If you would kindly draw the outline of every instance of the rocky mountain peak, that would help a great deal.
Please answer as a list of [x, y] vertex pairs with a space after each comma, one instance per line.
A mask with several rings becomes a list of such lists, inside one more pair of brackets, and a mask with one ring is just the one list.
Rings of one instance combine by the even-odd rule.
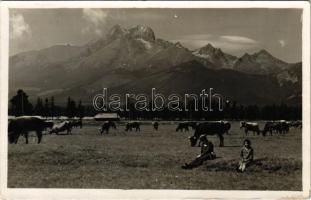
[[178, 42], [174, 44], [177, 48], [184, 48], [180, 42]]
[[112, 37], [113, 38], [117, 38], [126, 34], [128, 31], [120, 26], [119, 24], [115, 25], [110, 29], [110, 31], [108, 32], [108, 36]]
[[211, 45], [213, 44], [208, 43], [208, 44], [194, 51], [193, 52], [194, 55], [206, 60], [207, 60], [220, 68], [232, 68], [233, 65], [237, 58], [236, 57], [229, 54], [224, 53], [220, 48], [216, 48]]
[[223, 53], [221, 49], [220, 48], [216, 48], [209, 43], [196, 51], [198, 52], [196, 53], [203, 55], [223, 55]]
[[204, 46], [201, 48], [200, 49], [201, 53], [205, 53], [204, 52], [206, 53], [215, 51], [215, 49], [209, 42], [208, 44]]
[[206, 47], [204, 48], [214, 49], [213, 45], [209, 43], [202, 48]]
[[155, 41], [155, 35], [153, 30], [149, 27], [141, 25], [136, 25], [138, 26], [129, 29], [130, 35], [134, 38], [138, 38], [143, 39], [147, 41]]
[[119, 38], [124, 36], [128, 36], [132, 38], [138, 39], [142, 39], [148, 41], [155, 41], [155, 35], [153, 30], [149, 27], [141, 25], [138, 25], [134, 27], [127, 29], [123, 28], [118, 24], [112, 27], [108, 33], [108, 37], [114, 39]]
[[246, 53], [241, 57], [241, 59], [250, 60], [252, 57], [250, 54]]
[[262, 49], [257, 53], [260, 54], [271, 55], [267, 50], [263, 49]]
[[263, 49], [258, 52], [254, 54], [252, 54], [256, 57], [268, 57], [273, 58], [273, 57], [269, 52], [264, 49]]
[[167, 48], [175, 44], [173, 44], [173, 43], [166, 40], [165, 40], [158, 38], [156, 39], [156, 43], [163, 47], [163, 48]]
[[[264, 49], [254, 54], [245, 54], [239, 58], [223, 52], [220, 48], [216, 48], [209, 44], [194, 51], [189, 50], [176, 41], [169, 41], [157, 38], [151, 28], [140, 25], [130, 28], [124, 28], [119, 25], [114, 25], [106, 36], [79, 47], [64, 45], [51, 48], [27, 52], [11, 57], [9, 65], [10, 94], [15, 94], [17, 89], [28, 86], [32, 98], [36, 99], [36, 95], [49, 97], [53, 95], [57, 98], [65, 101], [69, 95], [75, 98], [82, 98], [86, 101], [91, 101], [93, 96], [99, 92], [98, 90], [103, 87], [112, 88], [117, 92], [125, 92], [129, 89], [137, 89], [143, 91], [149, 91], [150, 87], [161, 85], [161, 89], [169, 93], [173, 90], [181, 94], [187, 91], [198, 91], [202, 88], [209, 87], [218, 87], [220, 82], [223, 92], [243, 103], [252, 103], [260, 96], [258, 103], [270, 103], [284, 99], [301, 89], [301, 63], [294, 66], [277, 59]], [[245, 93], [250, 94], [246, 100]], [[73, 80], [67, 77], [76, 77]], [[246, 92], [244, 87], [247, 83]], [[238, 91], [237, 88], [244, 88]], [[271, 78], [267, 79], [268, 74]]]

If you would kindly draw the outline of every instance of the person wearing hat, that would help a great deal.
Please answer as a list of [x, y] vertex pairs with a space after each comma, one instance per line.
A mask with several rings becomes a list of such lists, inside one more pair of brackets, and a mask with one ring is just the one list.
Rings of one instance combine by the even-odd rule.
[[249, 166], [253, 160], [254, 152], [252, 147], [251, 146], [251, 141], [249, 139], [245, 139], [243, 142], [243, 147], [240, 154], [241, 159], [239, 163], [239, 165], [237, 169], [238, 172], [244, 172], [247, 166]]
[[206, 135], [201, 135], [200, 138], [201, 147], [201, 151], [200, 155], [197, 156], [195, 160], [188, 164], [187, 163], [181, 167], [184, 169], [191, 169], [199, 166], [203, 164], [203, 162], [207, 160], [211, 160], [216, 158], [216, 154], [214, 152], [214, 147], [212, 143], [213, 142], [208, 141]]

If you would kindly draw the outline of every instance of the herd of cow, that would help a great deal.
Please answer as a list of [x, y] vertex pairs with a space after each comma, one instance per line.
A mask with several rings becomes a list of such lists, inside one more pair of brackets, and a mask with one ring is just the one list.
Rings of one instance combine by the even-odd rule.
[[78, 120], [64, 121], [58, 124], [54, 124], [54, 122], [50, 121], [46, 121], [38, 117], [26, 116], [21, 116], [23, 117], [18, 117], [9, 121], [8, 128], [8, 137], [9, 143], [17, 143], [20, 136], [24, 136], [26, 140], [26, 144], [28, 144], [28, 136], [29, 132], [33, 131], [36, 132], [38, 139], [38, 143], [40, 143], [42, 138], [42, 132], [48, 129], [49, 129], [49, 134], [56, 133], [54, 134], [58, 134], [61, 132], [66, 132], [67, 134], [71, 134], [71, 131], [73, 127], [78, 127], [82, 128], [82, 120]]
[[[72, 128], [78, 127], [83, 128], [82, 120], [67, 120], [57, 124], [55, 124], [51, 121], [46, 121], [42, 118], [30, 116], [22, 116], [10, 120], [8, 127], [8, 135], [9, 143], [17, 143], [20, 136], [24, 136], [26, 140], [26, 143], [28, 143], [28, 133], [32, 131], [36, 132], [38, 139], [38, 143], [40, 143], [42, 138], [42, 131], [48, 131], [49, 135], [53, 133], [58, 134], [62, 132], [66, 132], [67, 134], [71, 134]], [[224, 134], [228, 134], [231, 128], [231, 124], [227, 121], [218, 121], [200, 122], [181, 122], [177, 124], [176, 132], [189, 131], [189, 127], [195, 130], [193, 136], [189, 137], [191, 147], [192, 146], [196, 146], [199, 139], [201, 135], [217, 135], [220, 141], [219, 146], [224, 146]], [[246, 135], [251, 131], [256, 135], [260, 135], [261, 132], [264, 137], [269, 132], [271, 136], [274, 133], [280, 134], [284, 134], [288, 132], [291, 127], [298, 128], [302, 128], [302, 121], [289, 121], [281, 120], [279, 121], [267, 121], [265, 124], [263, 129], [259, 129], [259, 124], [256, 122], [246, 122], [244, 121], [240, 122], [240, 129], [244, 129]], [[99, 129], [99, 134], [109, 133], [110, 128], [117, 129], [116, 122], [108, 121], [103, 123]], [[129, 122], [125, 124], [125, 131], [140, 131], [141, 122]], [[152, 123], [153, 128], [157, 131], [159, 127], [159, 123], [157, 121]]]
[[299, 128], [301, 129], [302, 127], [302, 122], [300, 121], [289, 121], [282, 120], [278, 121], [267, 121], [264, 126], [263, 130], [260, 130], [259, 125], [258, 123], [250, 122], [246, 122], [244, 121], [240, 122], [240, 128], [244, 128], [245, 133], [247, 136], [248, 132], [248, 131], [252, 131], [254, 135], [255, 134], [260, 135], [261, 132], [264, 137], [269, 132], [271, 136], [275, 133], [280, 134], [284, 134], [289, 132], [290, 127]]

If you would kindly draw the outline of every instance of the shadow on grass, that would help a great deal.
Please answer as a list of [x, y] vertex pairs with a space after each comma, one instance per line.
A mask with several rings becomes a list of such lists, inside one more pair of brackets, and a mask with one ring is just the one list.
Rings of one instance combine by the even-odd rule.
[[121, 165], [124, 167], [139, 168], [148, 168], [149, 166], [149, 164], [147, 162], [131, 160], [127, 160], [125, 161], [121, 161]]
[[[290, 174], [296, 171], [302, 170], [302, 162], [294, 159], [280, 158], [269, 158], [265, 157], [263, 158], [255, 159], [246, 169], [245, 173], [254, 172], [262, 172], [273, 173], [286, 174]], [[236, 171], [236, 169], [238, 165], [239, 160], [229, 160], [225, 161], [220, 161], [212, 163], [205, 162], [204, 170], [211, 171]]]
[[226, 147], [241, 147], [241, 145], [230, 145], [232, 146], [228, 145], [223, 146]]

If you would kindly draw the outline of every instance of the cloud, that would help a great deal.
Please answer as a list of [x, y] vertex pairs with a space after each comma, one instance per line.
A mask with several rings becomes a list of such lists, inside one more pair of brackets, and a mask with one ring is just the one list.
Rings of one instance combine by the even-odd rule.
[[31, 29], [29, 25], [29, 24], [26, 23], [24, 18], [23, 15], [19, 14], [13, 14], [10, 18], [10, 38], [13, 39], [24, 39], [31, 36]]
[[140, 23], [144, 24], [146, 20], [157, 21], [166, 19], [166, 16], [162, 15], [158, 13], [154, 13], [146, 11], [132, 12], [134, 11], [124, 10], [113, 9], [111, 10], [106, 10], [98, 8], [88, 8], [82, 10], [82, 17], [86, 22], [86, 26], [82, 28], [82, 33], [85, 34], [95, 34], [99, 36], [103, 35], [107, 30], [108, 27], [110, 27], [115, 24], [129, 24], [129, 22], [134, 21], [138, 21], [138, 25]]
[[86, 33], [91, 32], [95, 33], [97, 35], [101, 35], [103, 31], [104, 27], [107, 23], [107, 20], [109, 16], [109, 13], [106, 11], [99, 9], [95, 9], [85, 8], [87, 9], [83, 9], [83, 18], [88, 22], [87, 26], [82, 29], [82, 33]]
[[285, 41], [281, 39], [282, 40], [278, 40], [278, 41], [282, 48], [285, 46], [286, 46], [286, 42]]
[[220, 48], [225, 51], [230, 53], [239, 52], [245, 52], [249, 50], [257, 48], [259, 44], [257, 41], [251, 38], [246, 37], [242, 36], [230, 35], [220, 35], [220, 36], [209, 34], [195, 34], [191, 35], [185, 35], [172, 40], [174, 42], [179, 42], [189, 49], [195, 49], [200, 48], [204, 46], [209, 43], [213, 45], [215, 47]]
[[221, 39], [225, 41], [227, 41], [233, 43], [248, 44], [254, 44], [258, 43], [254, 40], [250, 38], [238, 36], [229, 36], [225, 35], [227, 36], [220, 36]]

